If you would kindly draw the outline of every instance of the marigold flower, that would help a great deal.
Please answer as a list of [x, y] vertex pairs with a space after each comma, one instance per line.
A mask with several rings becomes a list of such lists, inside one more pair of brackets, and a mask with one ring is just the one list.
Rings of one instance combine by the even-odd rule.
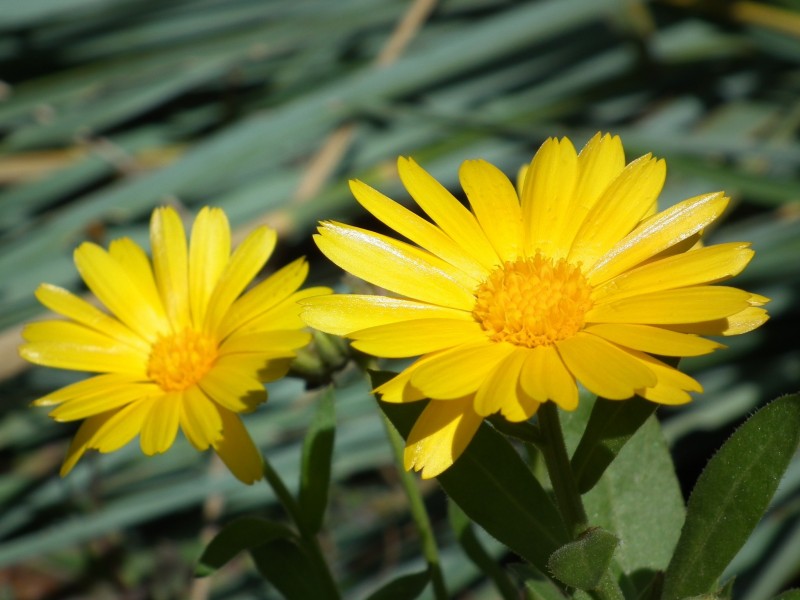
[[739, 273], [754, 255], [747, 243], [728, 243], [702, 248], [695, 246], [704, 229], [721, 214], [730, 200], [720, 192], [690, 198], [656, 215], [656, 202], [665, 178], [665, 163], [647, 154], [626, 165], [619, 137], [595, 135], [578, 155], [568, 139], [547, 139], [524, 174], [519, 191], [497, 168], [482, 160], [465, 161], [459, 174], [471, 211], [411, 159], [398, 159], [401, 182], [432, 223], [359, 181], [351, 182], [351, 191], [362, 206], [413, 244], [341, 223], [323, 222], [315, 241], [324, 254], [343, 269], [394, 294], [390, 296], [336, 295], [306, 300], [302, 316], [308, 324], [323, 331], [352, 338], [354, 348], [380, 357], [422, 357], [376, 391], [389, 403], [431, 399], [409, 435], [404, 464], [432, 478], [450, 466], [466, 447], [483, 418], [498, 412], [511, 422], [528, 420], [546, 400], [572, 411], [578, 404], [578, 382], [597, 395], [613, 400], [638, 395], [663, 405], [689, 402], [689, 393], [702, 391], [698, 383], [652, 355], [679, 357], [707, 354], [722, 345], [701, 335], [733, 335], [752, 330], [767, 320], [763, 297], [734, 288], [714, 285]]
[[84, 420], [74, 437], [60, 472], [66, 476], [88, 448], [112, 453], [139, 434], [142, 451], [149, 456], [170, 449], [179, 427], [198, 451], [212, 446], [236, 477], [248, 484], [262, 477], [262, 458], [237, 413], [251, 411], [268, 398], [263, 383], [283, 377], [295, 352], [311, 339], [299, 317], [298, 299], [329, 292], [325, 287], [297, 291], [309, 271], [305, 259], [298, 259], [241, 295], [269, 258], [276, 243], [276, 232], [264, 226], [254, 230], [231, 255], [230, 227], [223, 210], [203, 208], [195, 220], [188, 248], [184, 229], [176, 210], [161, 207], [153, 212], [150, 229], [153, 263], [139, 246], [126, 237], [112, 242], [108, 251], [92, 243], [82, 243], [74, 253], [75, 264], [87, 286], [111, 314], [107, 313], [60, 287], [43, 283], [35, 293], [41, 304], [68, 319], [28, 323], [23, 332], [22, 357], [38, 365], [100, 373], [35, 400], [35, 406], [57, 406], [49, 415], [58, 421]]

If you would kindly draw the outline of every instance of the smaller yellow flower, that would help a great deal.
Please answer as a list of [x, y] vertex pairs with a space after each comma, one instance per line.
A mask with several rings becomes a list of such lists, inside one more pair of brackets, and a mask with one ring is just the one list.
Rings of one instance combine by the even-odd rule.
[[352, 338], [354, 348], [380, 357], [422, 357], [376, 390], [387, 403], [431, 399], [410, 432], [405, 453], [405, 467], [420, 470], [425, 478], [438, 476], [460, 456], [484, 418], [497, 413], [513, 423], [532, 418], [541, 403], [551, 401], [567, 411], [578, 406], [578, 383], [599, 396], [620, 401], [638, 395], [659, 404], [681, 404], [702, 390], [698, 382], [655, 357], [703, 355], [723, 346], [705, 335], [737, 335], [754, 329], [767, 320], [763, 296], [717, 284], [741, 273], [754, 254], [746, 242], [696, 248], [704, 229], [721, 215], [729, 200], [722, 192], [700, 195], [657, 214], [656, 203], [666, 175], [666, 163], [647, 154], [626, 165], [621, 139], [597, 133], [578, 154], [569, 140], [547, 139], [515, 186], [497, 168], [482, 160], [465, 161], [458, 174], [470, 207], [461, 203], [411, 159], [398, 159], [400, 181], [430, 220], [419, 216], [361, 182], [351, 181], [351, 190], [360, 204], [408, 242], [337, 222], [324, 222], [314, 239], [322, 252], [341, 268], [393, 294], [389, 297], [368, 295], [340, 295], [304, 300], [303, 319], [316, 329]]
[[37, 406], [57, 406], [49, 415], [58, 421], [84, 420], [71, 444], [60, 472], [64, 477], [89, 448], [112, 453], [139, 435], [142, 451], [149, 456], [170, 449], [179, 427], [198, 451], [212, 446], [235, 476], [249, 485], [262, 477], [262, 457], [237, 414], [253, 410], [268, 398], [263, 383], [285, 376], [295, 351], [311, 339], [298, 315], [300, 299], [331, 292], [325, 287], [298, 291], [309, 270], [304, 258], [293, 262], [241, 295], [269, 258], [276, 243], [276, 232], [264, 226], [254, 230], [232, 254], [229, 222], [221, 209], [205, 208], [196, 216], [189, 245], [178, 213], [169, 207], [154, 210], [150, 229], [152, 262], [138, 245], [126, 238], [113, 241], [108, 251], [92, 243], [83, 243], [74, 253], [75, 264], [88, 287], [111, 315], [60, 287], [42, 283], [35, 295], [45, 307], [68, 319], [35, 322], [25, 326], [20, 355], [34, 364], [99, 374], [56, 391], [33, 402]]

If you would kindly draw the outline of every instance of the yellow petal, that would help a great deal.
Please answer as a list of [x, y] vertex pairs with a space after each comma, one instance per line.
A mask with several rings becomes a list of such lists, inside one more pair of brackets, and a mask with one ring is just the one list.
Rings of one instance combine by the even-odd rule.
[[199, 451], [205, 450], [215, 442], [222, 435], [222, 419], [218, 410], [207, 396], [196, 385], [183, 392], [180, 415], [180, 426], [190, 443]]
[[754, 253], [747, 243], [727, 243], [703, 248], [658, 260], [624, 273], [608, 281], [594, 290], [593, 298], [596, 303], [605, 303], [610, 301], [641, 294], [697, 285], [716, 283], [730, 278], [741, 272], [750, 261]]
[[417, 367], [411, 376], [411, 384], [427, 396], [434, 399], [453, 399], [474, 393], [488, 374], [507, 356], [513, 352], [515, 347], [511, 344], [495, 343], [486, 340], [480, 342], [462, 345], [439, 353], [429, 361]]
[[420, 359], [397, 375], [388, 381], [374, 389], [373, 393], [378, 394], [382, 401], [393, 403], [401, 403], [417, 401], [425, 398], [425, 395], [419, 390], [411, 385], [410, 380], [413, 373], [416, 369], [416, 365], [423, 364], [436, 354], [427, 356]]
[[188, 268], [187, 243], [184, 228], [178, 213], [170, 207], [162, 207], [153, 211], [150, 226], [150, 235], [155, 279], [167, 314], [176, 332], [189, 325]]
[[65, 401], [95, 394], [142, 382], [142, 378], [132, 375], [127, 374], [109, 373], [88, 378], [74, 383], [54, 391], [36, 400], [32, 404], [35, 406], [50, 406], [59, 404]]
[[159, 335], [169, 331], [169, 325], [164, 319], [159, 306], [152, 305], [146, 296], [133, 281], [124, 267], [104, 250], [95, 244], [84, 242], [74, 252], [75, 264], [87, 286], [106, 307], [129, 328], [150, 342], [154, 342]]
[[669, 329], [676, 331], [700, 335], [708, 335], [729, 336], [742, 334], [754, 330], [768, 320], [769, 316], [766, 310], [758, 307], [749, 307], [739, 312], [726, 318], [691, 323], [670, 325]]
[[38, 341], [21, 345], [19, 349], [20, 355], [30, 362], [40, 365], [64, 369], [101, 373], [124, 373], [143, 378], [146, 377], [147, 356], [106, 338], [107, 342], [99, 338], [89, 345], [84, 343], [75, 343], [55, 341]]
[[559, 141], [553, 137], [544, 142], [534, 157], [525, 178], [521, 202], [526, 251], [531, 255], [538, 251], [555, 259], [564, 257], [567, 249], [565, 245], [566, 224], [571, 217], [570, 213], [577, 176], [577, 154], [571, 142], [566, 138]]
[[155, 279], [152, 266], [149, 258], [143, 249], [129, 238], [121, 238], [111, 242], [109, 246], [109, 253], [127, 273], [133, 283], [146, 299], [147, 302], [159, 316], [160, 320], [167, 324], [167, 317]]
[[720, 192], [695, 197], [681, 202], [647, 220], [619, 241], [587, 271], [587, 279], [591, 284], [596, 285], [610, 279], [647, 260], [665, 250], [691, 238], [719, 217], [724, 211], [730, 200]]
[[170, 448], [177, 433], [182, 401], [182, 392], [166, 393], [155, 402], [143, 421], [140, 436], [140, 443], [143, 453], [149, 456], [164, 452]]
[[404, 465], [407, 470], [422, 471], [421, 475], [423, 479], [429, 479], [437, 476], [450, 467], [464, 451], [481, 424], [482, 418], [472, 409], [473, 397], [468, 397], [445, 402], [430, 401], [417, 420], [408, 437], [404, 457]]
[[219, 337], [224, 339], [239, 328], [266, 312], [293, 294], [304, 282], [308, 272], [308, 264], [303, 257], [287, 265], [258, 284], [235, 301], [225, 315], [219, 329]]
[[311, 336], [308, 332], [299, 330], [279, 330], [264, 332], [240, 333], [233, 334], [219, 347], [219, 357], [239, 353], [266, 353], [274, 357], [285, 356], [293, 356], [295, 350], [304, 346], [310, 342]]
[[267, 401], [267, 394], [262, 383], [255, 377], [251, 370], [236, 364], [235, 358], [231, 356], [219, 358], [214, 366], [202, 379], [199, 383], [200, 389], [215, 402], [226, 408], [235, 412], [252, 411], [257, 405]]
[[474, 321], [470, 312], [437, 306], [409, 300], [380, 296], [335, 294], [310, 298], [301, 302], [302, 308], [301, 316], [305, 323], [314, 328], [335, 335], [345, 336], [355, 331], [395, 323], [421, 319], [453, 319], [469, 322]]
[[207, 308], [205, 330], [209, 332], [218, 332], [227, 312], [236, 299], [240, 295], [262, 268], [271, 254], [275, 246], [277, 237], [275, 231], [263, 225], [252, 232], [234, 252], [210, 297]]
[[631, 323], [663, 325], [698, 322], [728, 317], [741, 311], [748, 307], [749, 294], [739, 289], [722, 286], [698, 286], [650, 293], [622, 299], [594, 306], [586, 315], [586, 323]]
[[117, 387], [109, 387], [68, 400], [50, 412], [49, 416], [57, 421], [62, 422], [72, 421], [86, 418], [116, 409], [141, 399], [162, 394], [160, 389], [156, 384], [138, 383], [121, 385]]
[[442, 185], [410, 158], [399, 157], [398, 162], [398, 172], [405, 187], [416, 202], [447, 235], [467, 254], [488, 270], [501, 262], [488, 239], [472, 213], [466, 208]]
[[520, 203], [514, 186], [500, 169], [483, 160], [468, 160], [463, 163], [459, 172], [460, 181], [476, 217], [479, 223], [502, 262], [513, 260], [522, 254], [522, 221]]
[[88, 444], [88, 448], [94, 448], [103, 453], [116, 451], [131, 441], [135, 436], [141, 432], [144, 421], [154, 405], [162, 400], [163, 396], [146, 399], [131, 403], [114, 412], [92, 437]]
[[634, 395], [636, 389], [654, 386], [657, 381], [655, 374], [647, 366], [636, 360], [628, 353], [614, 345], [596, 336], [580, 332], [573, 337], [563, 340], [556, 344], [558, 352], [568, 368], [583, 385], [593, 393], [609, 399], [625, 399]]
[[588, 333], [596, 335], [621, 346], [649, 353], [667, 356], [697, 356], [707, 354], [725, 346], [714, 341], [653, 326], [621, 323], [601, 324], [587, 326], [584, 330]]
[[574, 375], [569, 371], [554, 346], [539, 346], [529, 350], [526, 354], [526, 360], [521, 370], [520, 377], [520, 386], [528, 396], [541, 403], [550, 400], [556, 403], [560, 408], [570, 411], [574, 410], [578, 407], [579, 394]]
[[377, 326], [353, 332], [348, 336], [355, 340], [352, 346], [362, 352], [386, 358], [410, 357], [445, 349], [465, 343], [479, 342], [487, 338], [479, 323], [462, 320], [446, 319], [420, 319]]
[[113, 411], [105, 414], [92, 417], [83, 422], [73, 438], [68, 449], [60, 470], [60, 476], [65, 477], [74, 467], [89, 447], [89, 442], [106, 422], [114, 415]]
[[223, 407], [219, 407], [219, 411], [223, 425], [222, 436], [213, 442], [214, 449], [232, 473], [241, 481], [249, 485], [262, 478], [263, 474], [263, 460], [260, 452], [253, 442], [249, 434], [245, 428], [239, 416], [227, 410]]
[[302, 328], [306, 325], [300, 317], [301, 307], [300, 302], [309, 298], [331, 294], [332, 290], [325, 287], [311, 287], [296, 292], [278, 304], [241, 326], [237, 333], [244, 333], [258, 331], [298, 329]]
[[637, 390], [637, 394], [646, 399], [660, 404], [671, 405], [684, 404], [692, 400], [687, 391], [699, 392], [703, 391], [702, 387], [696, 380], [672, 367], [648, 355], [639, 353], [632, 353], [633, 357], [639, 360], [655, 373], [658, 378], [658, 383], [654, 386]]
[[476, 285], [484, 278], [486, 269], [438, 227], [360, 181], [350, 180], [350, 189], [360, 204], [377, 218], [398, 233], [424, 249], [460, 270], [474, 280]]
[[208, 302], [230, 257], [231, 247], [230, 227], [226, 215], [221, 209], [204, 207], [197, 216], [193, 225], [189, 248], [189, 298], [192, 321], [195, 327], [200, 328], [204, 322]]
[[645, 215], [657, 198], [662, 188], [666, 173], [665, 161], [653, 158], [648, 154], [630, 163], [609, 186], [589, 211], [576, 235], [568, 257], [573, 264], [582, 263], [588, 270], [625, 236], [629, 234]]
[[104, 333], [110, 337], [133, 348], [149, 352], [150, 345], [141, 337], [117, 320], [107, 315], [79, 297], [60, 287], [48, 284], [41, 284], [35, 292], [36, 298], [46, 307], [55, 312], [94, 330]]
[[373, 284], [407, 297], [438, 305], [471, 311], [474, 304], [472, 279], [468, 278], [459, 270], [429, 253], [391, 238], [358, 228], [336, 223], [323, 223], [319, 235], [314, 236], [318, 247], [331, 261], [352, 274]]
[[527, 357], [526, 349], [518, 348], [503, 360], [496, 367], [483, 381], [477, 391], [474, 402], [474, 409], [480, 416], [487, 416], [500, 411], [507, 420], [515, 422], [526, 420], [536, 412], [539, 404], [519, 389], [520, 372]]

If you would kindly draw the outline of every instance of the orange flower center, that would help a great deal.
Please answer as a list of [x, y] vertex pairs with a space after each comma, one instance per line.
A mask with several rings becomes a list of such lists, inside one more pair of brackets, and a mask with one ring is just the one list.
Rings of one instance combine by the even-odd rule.
[[153, 345], [150, 355], [147, 372], [149, 377], [165, 391], [182, 391], [197, 383], [212, 367], [217, 357], [217, 345], [213, 339], [203, 333], [187, 328], [180, 332], [162, 337]]
[[537, 252], [535, 256], [506, 262], [492, 272], [486, 280], [477, 289], [475, 306], [472, 314], [493, 341], [505, 341], [519, 346], [532, 347], [548, 345], [573, 336], [584, 327], [586, 313], [592, 307], [591, 288], [579, 268], [563, 259], [556, 261]]

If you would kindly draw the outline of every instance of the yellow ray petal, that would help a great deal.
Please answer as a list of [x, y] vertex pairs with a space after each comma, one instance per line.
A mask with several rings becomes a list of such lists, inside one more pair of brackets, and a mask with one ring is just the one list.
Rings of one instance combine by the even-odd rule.
[[147, 362], [144, 355], [112, 341], [108, 343], [88, 345], [53, 341], [41, 341], [21, 345], [19, 349], [20, 355], [28, 361], [36, 364], [64, 369], [101, 373], [124, 373], [145, 379]]
[[658, 383], [654, 386], [637, 390], [638, 395], [653, 402], [668, 405], [678, 405], [692, 401], [688, 391], [703, 392], [702, 386], [696, 380], [672, 367], [648, 355], [634, 352], [632, 356], [644, 364], [655, 373], [658, 378]]
[[229, 222], [225, 214], [221, 209], [204, 207], [198, 214], [194, 222], [190, 239], [188, 266], [190, 311], [193, 324], [199, 329], [204, 322], [208, 302], [230, 257], [231, 249], [231, 239]]
[[210, 297], [208, 303], [205, 322], [205, 331], [219, 333], [220, 326], [232, 304], [250, 283], [264, 265], [275, 247], [277, 236], [275, 231], [265, 226], [256, 229], [238, 246], [220, 277], [217, 284]]
[[407, 470], [422, 471], [421, 475], [423, 479], [429, 479], [437, 476], [450, 467], [464, 451], [483, 420], [472, 408], [473, 401], [472, 396], [445, 402], [430, 401], [418, 418], [409, 435], [404, 453], [404, 465]]
[[110, 337], [133, 348], [149, 352], [150, 345], [141, 337], [117, 320], [107, 315], [79, 297], [60, 287], [48, 284], [40, 284], [35, 293], [36, 297], [44, 306], [57, 313], [99, 332], [104, 333]]
[[723, 318], [736, 314], [748, 307], [749, 294], [739, 289], [722, 286], [698, 286], [645, 294], [594, 306], [586, 315], [586, 323], [630, 323], [664, 325], [699, 322]]
[[140, 336], [150, 342], [154, 342], [159, 335], [169, 331], [169, 326], [158, 307], [153, 306], [117, 260], [97, 245], [85, 241], [73, 252], [76, 266], [86, 284], [98, 299], [121, 321]]
[[179, 422], [182, 430], [189, 441], [199, 451], [205, 450], [215, 442], [222, 434], [222, 419], [217, 408], [213, 404], [211, 400], [196, 385], [183, 392]]
[[352, 274], [378, 286], [407, 297], [438, 305], [471, 311], [474, 304], [472, 279], [467, 277], [459, 270], [423, 250], [387, 237], [358, 228], [336, 223], [323, 223], [319, 235], [313, 236], [319, 248], [331, 261]]
[[502, 262], [513, 260], [522, 254], [522, 221], [520, 203], [514, 186], [500, 169], [483, 160], [468, 160], [463, 163], [459, 171], [459, 178], [476, 218]]
[[565, 242], [566, 224], [570, 216], [578, 167], [576, 150], [567, 138], [560, 140], [549, 138], [540, 148], [534, 157], [526, 175], [521, 200], [523, 227], [526, 252], [533, 255], [537, 250], [548, 256], [558, 259], [564, 257], [566, 253]]
[[624, 399], [633, 396], [636, 389], [654, 386], [657, 381], [655, 374], [646, 366], [618, 347], [596, 336], [580, 332], [573, 337], [563, 340], [556, 344], [558, 352], [567, 367], [586, 388], [597, 395], [610, 399]]
[[64, 422], [77, 420], [86, 418], [116, 409], [135, 401], [145, 398], [163, 394], [156, 384], [138, 383], [136, 384], [129, 384], [103, 389], [68, 400], [49, 413], [49, 416], [57, 421]]
[[427, 396], [436, 399], [452, 399], [461, 397], [475, 392], [485, 377], [507, 356], [513, 352], [515, 347], [511, 344], [494, 343], [488, 340], [460, 346], [438, 353], [435, 357], [416, 368], [411, 377], [411, 384]]
[[114, 415], [113, 411], [105, 414], [92, 417], [84, 421], [79, 428], [72, 440], [68, 449], [60, 470], [60, 476], [65, 477], [74, 467], [89, 447], [89, 443], [103, 425]]
[[540, 403], [550, 400], [556, 403], [560, 408], [570, 411], [574, 410], [578, 407], [579, 394], [574, 375], [570, 373], [554, 346], [539, 346], [529, 350], [526, 354], [526, 360], [521, 370], [520, 379], [520, 385], [527, 395]]
[[486, 334], [478, 323], [463, 320], [445, 319], [419, 319], [377, 326], [353, 332], [348, 336], [354, 339], [353, 347], [363, 352], [386, 358], [395, 358], [415, 356], [449, 348], [466, 343], [479, 342], [486, 339]]
[[354, 196], [360, 204], [377, 218], [398, 233], [424, 249], [457, 268], [473, 279], [476, 285], [485, 275], [486, 269], [438, 227], [360, 181], [350, 180], [350, 188]]
[[725, 346], [714, 341], [692, 335], [685, 334], [658, 327], [643, 325], [621, 323], [591, 325], [583, 329], [588, 333], [599, 336], [618, 345], [645, 352], [666, 356], [697, 356], [710, 353]]
[[112, 390], [121, 387], [144, 382], [142, 378], [126, 374], [110, 373], [87, 378], [54, 391], [34, 401], [31, 405], [38, 406], [50, 406], [59, 404], [65, 401], [85, 396], [101, 393], [105, 390]]
[[649, 259], [659, 253], [685, 240], [689, 240], [715, 220], [723, 213], [730, 200], [720, 192], [695, 197], [678, 203], [644, 222], [614, 245], [608, 252], [587, 271], [587, 279], [594, 285], [604, 282]]
[[221, 357], [214, 366], [202, 379], [199, 383], [200, 388], [216, 403], [235, 412], [251, 411], [258, 405], [267, 400], [267, 393], [262, 383], [252, 375], [251, 371], [237, 364], [232, 360], [224, 360], [225, 357]]
[[501, 262], [494, 249], [472, 213], [466, 208], [442, 185], [410, 158], [399, 157], [398, 162], [398, 172], [405, 187], [416, 202], [431, 218], [461, 249], [484, 267], [490, 270]]
[[114, 412], [92, 437], [87, 447], [96, 449], [103, 453], [114, 452], [128, 443], [141, 432], [144, 420], [157, 402], [161, 401], [163, 397], [154, 397], [131, 403]]
[[656, 200], [662, 188], [666, 173], [665, 161], [655, 159], [648, 154], [630, 163], [606, 189], [589, 211], [576, 235], [568, 257], [573, 264], [581, 262], [588, 270], [639, 223]]
[[148, 256], [142, 248], [132, 240], [127, 238], [112, 240], [109, 246], [109, 253], [126, 271], [131, 280], [145, 297], [147, 301], [166, 323], [167, 317], [156, 283], [152, 265]]
[[769, 316], [766, 310], [758, 307], [749, 307], [739, 312], [726, 318], [690, 323], [669, 325], [668, 328], [675, 331], [700, 335], [730, 336], [743, 334], [752, 331], [768, 320]]
[[302, 328], [306, 325], [300, 317], [301, 308], [300, 302], [309, 298], [331, 294], [332, 290], [325, 287], [311, 287], [296, 292], [281, 302], [240, 327], [237, 333], [243, 333], [257, 331], [296, 329]]
[[308, 344], [311, 338], [310, 332], [298, 330], [275, 330], [277, 331], [242, 333], [237, 333], [230, 336], [219, 348], [219, 357], [239, 353], [251, 353], [256, 352], [267, 353], [275, 357], [282, 356], [293, 356], [295, 350]]
[[426, 304], [409, 300], [381, 296], [336, 294], [310, 298], [302, 301], [302, 318], [310, 327], [335, 335], [345, 336], [357, 330], [420, 319], [453, 319], [467, 322], [474, 321], [470, 312]]
[[187, 241], [183, 225], [177, 212], [170, 207], [162, 207], [153, 211], [150, 226], [150, 235], [155, 279], [167, 314], [176, 332], [189, 325], [188, 270]]
[[266, 312], [293, 294], [304, 282], [308, 272], [308, 264], [304, 258], [300, 258], [287, 265], [270, 276], [247, 292], [235, 301], [225, 315], [219, 329], [219, 338], [224, 339], [239, 328]]
[[49, 342], [54, 341], [75, 346], [103, 347], [111, 349], [119, 347], [121, 352], [126, 352], [146, 359], [149, 353], [149, 348], [138, 344], [134, 347], [120, 342], [101, 331], [89, 328], [81, 324], [69, 321], [59, 320], [43, 320], [26, 324], [22, 332], [22, 338], [29, 342]]
[[374, 389], [373, 393], [378, 394], [382, 401], [394, 403], [401, 403], [417, 401], [425, 398], [425, 395], [419, 390], [411, 385], [410, 380], [413, 373], [416, 369], [416, 366], [423, 363], [439, 353], [424, 357], [418, 360], [410, 366], [388, 381]]
[[731, 278], [741, 272], [750, 261], [754, 254], [747, 243], [727, 243], [702, 248], [682, 254], [661, 259], [624, 273], [606, 282], [594, 290], [593, 298], [596, 303], [603, 303], [627, 297], [681, 287], [715, 283]]
[[501, 411], [509, 421], [523, 421], [530, 417], [538, 408], [538, 404], [518, 389], [521, 369], [527, 357], [527, 352], [522, 348], [516, 348], [514, 352], [498, 363], [496, 367], [483, 381], [475, 394], [474, 409], [480, 416], [487, 416]]
[[171, 446], [177, 433], [182, 401], [183, 392], [171, 392], [163, 395], [154, 403], [143, 422], [140, 434], [140, 443], [143, 453], [149, 456], [167, 451]]
[[253, 442], [249, 434], [245, 428], [239, 416], [223, 407], [218, 407], [223, 425], [222, 436], [213, 442], [214, 449], [232, 473], [241, 481], [249, 485], [262, 478], [263, 474], [263, 460], [260, 452]]

